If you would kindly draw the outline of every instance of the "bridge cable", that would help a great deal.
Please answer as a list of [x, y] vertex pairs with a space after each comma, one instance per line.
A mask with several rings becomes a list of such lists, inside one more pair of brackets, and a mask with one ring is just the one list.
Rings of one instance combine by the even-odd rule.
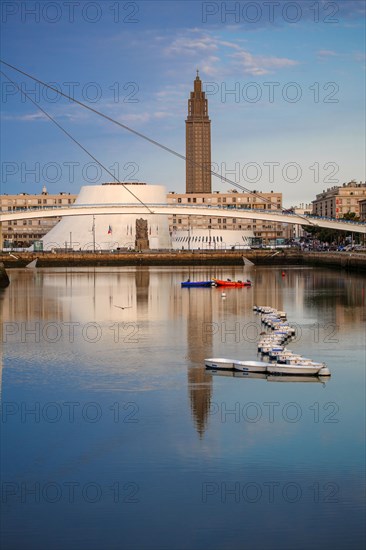
[[[260, 197], [263, 201], [272, 204], [270, 199], [252, 191], [223, 176], [218, 174], [204, 166], [190, 159], [174, 150], [126, 125], [72, 97], [53, 87], [43, 81], [16, 67], [0, 59], [0, 62], [34, 81], [39, 83], [55, 92], [103, 118], [143, 139], [164, 150], [191, 164], [207, 171], [213, 176], [231, 185], [236, 187], [245, 192], [256, 197]], [[283, 213], [294, 213], [289, 209], [281, 209]], [[297, 216], [309, 222], [310, 220], [304, 216], [297, 214]]]
[[[66, 98], [91, 111], [105, 119], [119, 126], [145, 140], [192, 164], [202, 168], [201, 164], [187, 158], [182, 154], [141, 133], [103, 113], [68, 95], [26, 72], [21, 70], [10, 64], [0, 59], [0, 62], [20, 73], [37, 82]], [[212, 175], [226, 182], [239, 188], [252, 195], [258, 196], [258, 194], [240, 185], [225, 177], [218, 174], [211, 170], [208, 170]], [[271, 201], [265, 197], [261, 197], [265, 200]]]
[[6, 74], [0, 69], [0, 73], [4, 76], [28, 99], [50, 120], [64, 133], [86, 153], [90, 157], [108, 173], [118, 183], [125, 186], [126, 190], [153, 215], [154, 213], [147, 204], [146, 204], [125, 185], [116, 178], [114, 174], [105, 166], [94, 156], [77, 140], [62, 126], [49, 114], [39, 105], [15, 82]]

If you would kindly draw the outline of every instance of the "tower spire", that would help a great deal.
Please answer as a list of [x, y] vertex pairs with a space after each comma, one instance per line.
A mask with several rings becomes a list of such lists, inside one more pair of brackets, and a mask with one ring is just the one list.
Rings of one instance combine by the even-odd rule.
[[190, 97], [188, 101], [188, 114], [186, 122], [186, 193], [211, 193], [211, 150], [210, 127], [211, 122], [208, 115], [208, 102], [202, 89], [202, 82], [199, 77], [199, 70], [196, 69], [197, 75], [194, 81], [194, 90], [190, 93]]

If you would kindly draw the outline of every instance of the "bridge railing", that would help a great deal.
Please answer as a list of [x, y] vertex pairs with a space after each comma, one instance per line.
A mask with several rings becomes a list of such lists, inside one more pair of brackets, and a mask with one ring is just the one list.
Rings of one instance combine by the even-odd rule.
[[[149, 208], [159, 207], [168, 208], [172, 208], [195, 209], [199, 210], [204, 209], [219, 209], [229, 213], [247, 211], [247, 212], [271, 214], [280, 216], [284, 215], [289, 216], [306, 218], [310, 221], [315, 221], [320, 220], [341, 223], [346, 223], [350, 225], [363, 226], [366, 222], [362, 222], [340, 218], [337, 219], [309, 214], [300, 214], [293, 212], [289, 212], [284, 209], [278, 210], [250, 208], [244, 206], [236, 207], [238, 206], [200, 204], [174, 203], [143, 203]], [[122, 206], [129, 208], [140, 208], [142, 204], [136, 203], [109, 203], [87, 204], [78, 204], [74, 203], [69, 205], [36, 205], [28, 207], [20, 207], [10, 210], [0, 210], [0, 215], [21, 212], [48, 211], [56, 211], [64, 209], [71, 209], [76, 208], [80, 209], [95, 208], [117, 208]]]

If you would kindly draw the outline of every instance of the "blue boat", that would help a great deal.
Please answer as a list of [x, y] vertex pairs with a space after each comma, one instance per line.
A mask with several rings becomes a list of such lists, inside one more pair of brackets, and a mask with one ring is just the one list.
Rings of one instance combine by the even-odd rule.
[[206, 281], [192, 281], [188, 280], [184, 282], [181, 282], [181, 287], [207, 287], [216, 286], [214, 282], [212, 280]]

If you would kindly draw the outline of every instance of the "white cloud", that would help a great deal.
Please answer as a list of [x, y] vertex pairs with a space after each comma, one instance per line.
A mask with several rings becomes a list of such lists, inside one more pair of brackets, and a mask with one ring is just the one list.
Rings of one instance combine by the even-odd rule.
[[163, 49], [163, 53], [167, 56], [183, 57], [185, 62], [190, 59], [196, 63], [199, 67], [203, 74], [213, 77], [231, 74], [234, 71], [257, 76], [272, 73], [280, 69], [296, 66], [299, 62], [293, 59], [273, 56], [269, 56], [257, 55], [243, 48], [242, 42], [230, 41], [223, 39], [216, 35], [195, 30], [183, 31], [180, 35], [175, 37], [172, 42]]
[[331, 50], [320, 50], [316, 53], [320, 56], [323, 57], [330, 57], [339, 55], [335, 52], [336, 51]]
[[231, 55], [231, 57], [237, 60], [238, 67], [246, 74], [257, 76], [272, 73], [277, 69], [281, 69], [298, 65], [298, 61], [287, 58], [274, 57], [272, 56], [268, 57], [259, 55], [254, 55], [247, 51], [241, 51]]
[[156, 111], [156, 112], [152, 114], [152, 118], [156, 119], [160, 119], [167, 118], [170, 116], [170, 113], [163, 111]]
[[150, 112], [133, 113], [122, 115], [116, 118], [119, 122], [124, 123], [146, 123], [152, 120], [159, 120], [167, 118], [172, 115], [168, 112], [164, 111], [154, 111]]
[[18, 115], [2, 114], [2, 119], [5, 120], [15, 121], [28, 122], [33, 122], [39, 120], [50, 120], [43, 113], [39, 112], [40, 113], [30, 113], [22, 115]]
[[206, 75], [211, 77], [215, 77], [220, 75], [221, 73], [220, 67], [218, 65], [220, 58], [216, 56], [210, 56], [202, 62], [200, 64], [200, 70]]
[[200, 37], [193, 37], [189, 38], [186, 34], [175, 39], [169, 46], [165, 48], [164, 53], [168, 55], [194, 55], [216, 51], [219, 47], [211, 37], [207, 35], [203, 35]]

